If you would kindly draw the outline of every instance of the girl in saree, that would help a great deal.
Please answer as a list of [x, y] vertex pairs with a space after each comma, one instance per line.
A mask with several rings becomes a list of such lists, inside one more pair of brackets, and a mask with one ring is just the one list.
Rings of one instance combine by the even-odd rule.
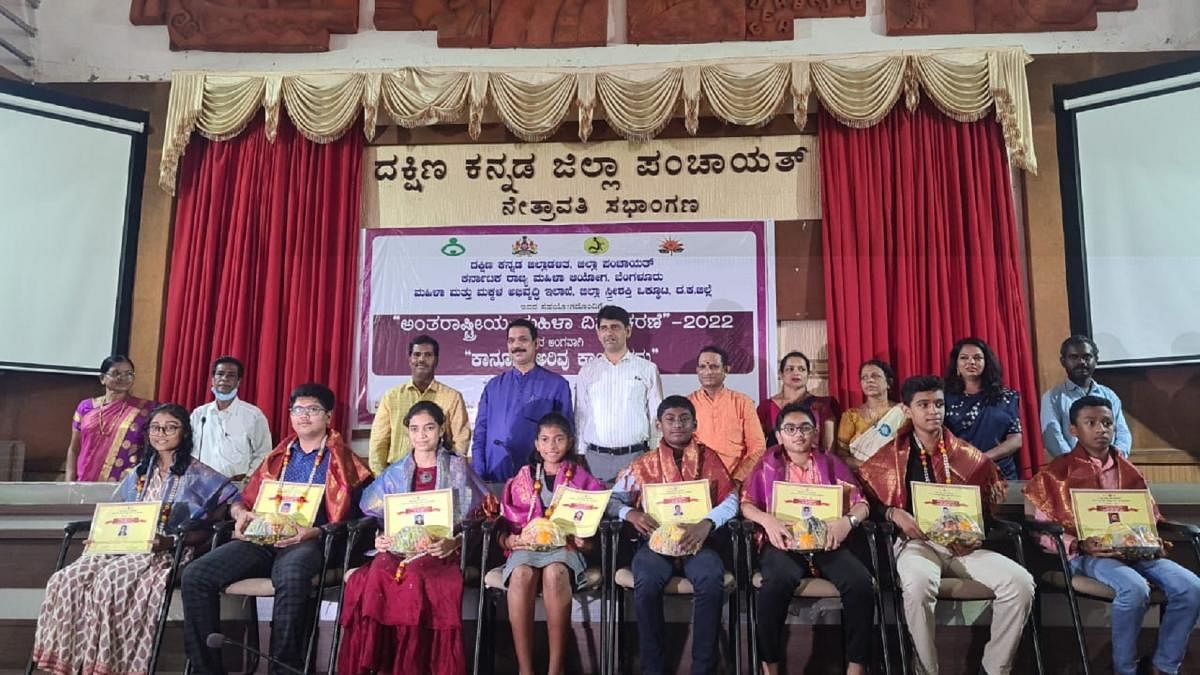
[[[148, 447], [142, 449], [140, 462], [125, 474], [113, 497], [122, 502], [144, 501], [160, 503], [159, 530], [151, 554], [86, 555], [50, 576], [37, 625], [33, 655], [37, 667], [61, 675], [141, 675], [147, 672], [152, 649], [156, 616], [165, 596], [173, 542], [166, 532], [190, 519], [216, 520], [238, 493], [227, 477], [192, 458], [193, 438], [188, 412], [177, 404], [164, 404], [154, 409], [148, 419]], [[209, 534], [197, 531], [194, 536], [201, 541]], [[190, 549], [185, 549], [185, 562], [191, 558]]]
[[[462, 639], [461, 607], [463, 588], [458, 552], [463, 540], [461, 532], [452, 536], [432, 540], [421, 554], [408, 558], [392, 553], [393, 537], [383, 534], [376, 537], [374, 560], [347, 579], [342, 619], [345, 636], [338, 657], [338, 671], [344, 675], [360, 675], [376, 672], [421, 675], [461, 675], [467, 669]], [[482, 506], [488, 490], [464, 458], [448, 450], [442, 434], [446, 415], [436, 403], [420, 400], [404, 417], [413, 451], [389, 466], [364, 492], [360, 505], [364, 514], [384, 521], [385, 495], [447, 489], [453, 490], [455, 529]]]
[[[760, 565], [763, 581], [758, 594], [759, 617], [758, 644], [763, 674], [776, 675], [783, 655], [783, 635], [788, 608], [795, 589], [805, 577], [819, 575], [828, 579], [840, 592], [843, 609], [842, 623], [846, 634], [847, 675], [865, 675], [871, 647], [871, 631], [874, 625], [874, 586], [868, 569], [842, 544], [851, 531], [867, 518], [869, 510], [858, 483], [848, 467], [833, 454], [819, 451], [816, 418], [802, 402], [784, 406], [777, 419], [776, 430], [783, 444], [768, 449], [761, 461], [742, 486], [741, 508], [743, 516], [761, 529]], [[798, 553], [790, 550], [793, 534], [789, 526], [773, 514], [773, 486], [776, 481], [842, 486], [845, 497], [843, 511], [846, 515], [826, 523], [826, 539], [818, 552]]]
[[523, 547], [522, 531], [533, 519], [546, 517], [557, 487], [564, 486], [590, 491], [604, 490], [603, 484], [577, 463], [575, 439], [570, 422], [561, 414], [551, 412], [539, 419], [534, 449], [527, 464], [506, 484], [501, 502], [502, 519], [499, 538], [507, 557], [504, 571], [509, 615], [520, 675], [532, 675], [535, 671], [533, 651], [534, 607], [540, 584], [544, 602], [549, 638], [548, 675], [563, 674], [572, 594], [583, 585], [586, 565], [582, 551], [586, 544], [572, 537], [567, 547], [546, 551], [534, 551]]
[[66, 465], [66, 481], [115, 482], [131, 467], [138, 463], [137, 455], [145, 440], [145, 429], [152, 402], [135, 397], [130, 394], [134, 381], [134, 365], [126, 356], [114, 355], [104, 359], [100, 367], [100, 380], [107, 391], [103, 396], [82, 400], [77, 407], [72, 420], [72, 432], [68, 447]]

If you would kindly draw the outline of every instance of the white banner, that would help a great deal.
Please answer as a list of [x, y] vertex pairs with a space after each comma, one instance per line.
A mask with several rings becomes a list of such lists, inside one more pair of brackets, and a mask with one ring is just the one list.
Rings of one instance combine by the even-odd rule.
[[374, 229], [365, 232], [364, 261], [356, 407], [358, 422], [368, 424], [384, 391], [411, 378], [406, 349], [411, 338], [427, 333], [440, 343], [437, 379], [461, 391], [473, 413], [486, 380], [511, 365], [506, 349], [506, 325], [512, 318], [530, 318], [539, 328], [539, 363], [572, 381], [580, 366], [602, 351], [595, 332], [595, 312], [601, 305], [618, 304], [634, 314], [630, 349], [656, 362], [662, 374], [665, 393], [687, 394], [699, 387], [694, 368], [700, 347], [717, 344], [729, 353], [731, 372], [726, 384], [757, 399], [765, 397], [774, 351], [775, 302], [773, 222], [746, 222], [563, 226], [486, 226], [466, 228]]

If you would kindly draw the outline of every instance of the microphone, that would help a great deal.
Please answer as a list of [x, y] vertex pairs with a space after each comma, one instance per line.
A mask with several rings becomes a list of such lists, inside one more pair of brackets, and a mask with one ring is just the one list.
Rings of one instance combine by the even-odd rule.
[[221, 633], [210, 633], [206, 639], [206, 646], [211, 649], [219, 649], [226, 644], [232, 645], [246, 651], [250, 652], [267, 661], [271, 664], [279, 667], [295, 675], [306, 675], [303, 671], [279, 660], [269, 655], [240, 642], [231, 639]]
[[199, 426], [199, 432], [197, 435], [197, 441], [195, 445], [195, 459], [198, 461], [202, 461], [202, 450], [204, 443], [204, 429], [207, 417], [206, 415], [202, 415]]

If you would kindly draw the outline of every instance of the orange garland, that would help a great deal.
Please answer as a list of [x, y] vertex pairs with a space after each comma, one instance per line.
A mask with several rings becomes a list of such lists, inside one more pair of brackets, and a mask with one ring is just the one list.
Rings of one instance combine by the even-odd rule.
[[[943, 460], [946, 484], [952, 484], [949, 458], [943, 435], [939, 436], [938, 447]], [[918, 447], [924, 476], [930, 482], [934, 482], [934, 477], [930, 470], [930, 464], [928, 454], [922, 444], [918, 441]]]
[[[308, 483], [311, 487], [315, 478], [316, 473], [320, 466], [326, 449], [326, 444], [325, 439], [323, 439], [314, 464], [309, 476]], [[278, 480], [282, 484], [286, 479], [286, 470], [290, 461], [291, 449], [289, 448], [288, 452], [284, 454], [283, 463], [280, 470]], [[279, 504], [283, 501], [284, 495], [281, 486], [272, 500]], [[303, 506], [307, 501], [306, 494], [302, 494], [296, 501]]]

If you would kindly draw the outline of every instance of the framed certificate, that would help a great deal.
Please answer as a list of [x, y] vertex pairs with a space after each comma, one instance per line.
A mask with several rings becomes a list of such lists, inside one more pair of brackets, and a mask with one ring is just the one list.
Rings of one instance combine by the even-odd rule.
[[161, 504], [156, 501], [150, 502], [107, 503], [96, 504], [88, 541], [82, 555], [151, 553], [161, 511]]
[[[394, 536], [404, 528], [414, 526], [429, 528], [439, 528], [444, 531], [440, 536], [449, 536], [454, 526], [453, 490], [449, 489], [395, 494], [385, 495], [385, 517], [384, 530], [387, 535]], [[435, 533], [438, 529], [428, 530]]]
[[651, 516], [661, 525], [677, 523], [689, 524], [696, 523], [705, 518], [712, 509], [709, 485], [707, 478], [695, 481], [649, 484], [643, 485], [642, 501], [645, 512]]
[[582, 538], [590, 537], [595, 534], [604, 515], [612, 490], [594, 491], [585, 491], [570, 487], [563, 487], [557, 491], [552, 503], [553, 511], [550, 520], [557, 524], [564, 533]]
[[1132, 555], [1157, 553], [1161, 546], [1161, 541], [1158, 537], [1152, 499], [1147, 490], [1104, 490], [1074, 489], [1070, 491], [1079, 539], [1098, 538], [1105, 546], [1123, 550]]
[[283, 482], [272, 480], [263, 480], [254, 505], [253, 511], [260, 514], [275, 513], [296, 519], [302, 526], [311, 527], [315, 520], [317, 512], [322, 501], [325, 486], [300, 483]]
[[919, 529], [935, 542], [944, 545], [955, 543], [973, 545], [983, 539], [984, 534], [981, 496], [979, 487], [975, 485], [954, 485], [935, 483], [911, 482], [913, 512]]
[[806, 484], [777, 481], [773, 484], [773, 515], [784, 522], [796, 522], [816, 518], [823, 521], [833, 520], [842, 516], [843, 502], [843, 488], [839, 486]]

